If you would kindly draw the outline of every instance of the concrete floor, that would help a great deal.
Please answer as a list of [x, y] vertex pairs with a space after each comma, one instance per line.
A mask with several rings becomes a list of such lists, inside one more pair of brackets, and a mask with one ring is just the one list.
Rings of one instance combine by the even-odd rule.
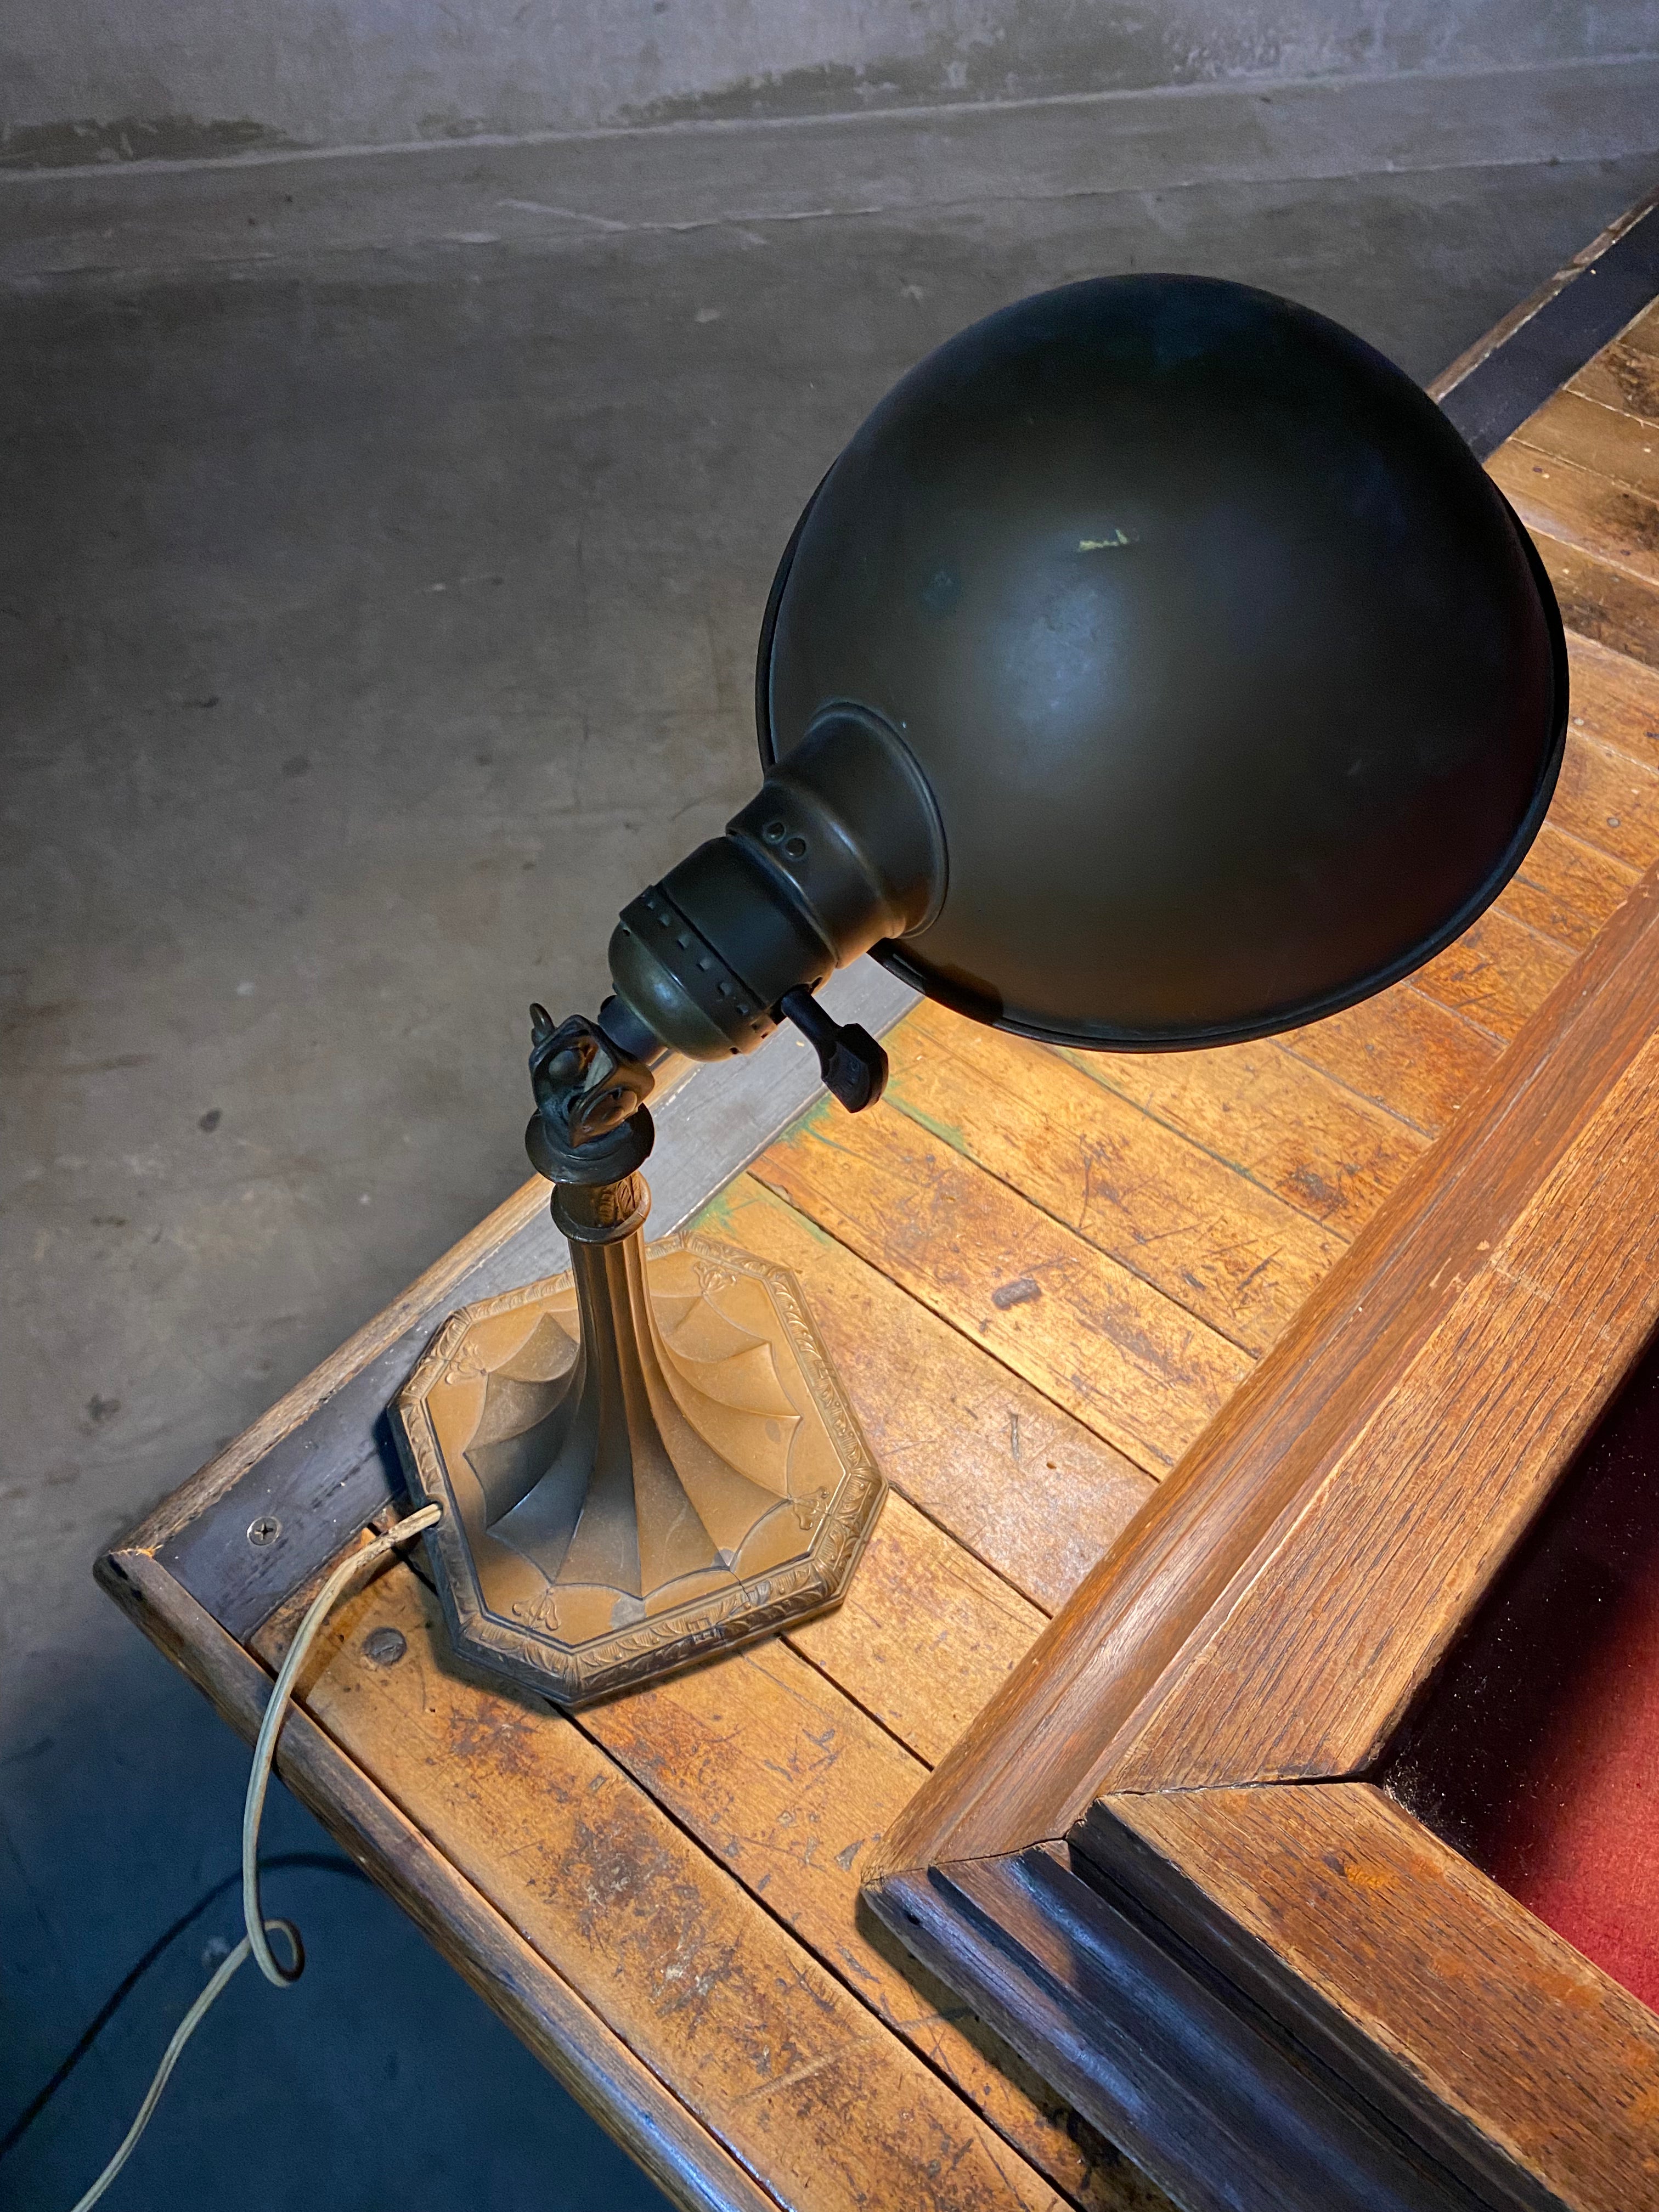
[[[4, 821], [4, 1540], [0, 1547], [6, 2118], [153, 1935], [234, 1864], [244, 1750], [92, 1587], [90, 1559], [523, 1178], [525, 1006], [592, 1006], [611, 915], [642, 883], [722, 823], [753, 781], [750, 656], [770, 571], [802, 499], [871, 403], [931, 344], [1001, 301], [1088, 271], [1163, 266], [1246, 277], [1336, 314], [1425, 378], [1655, 180], [1659, 87], [1580, 71], [1535, 81], [1421, 80], [1386, 110], [1325, 87], [1253, 109], [1247, 94], [648, 138], [7, 186], [0, 198]], [[659, 2200], [384, 1900], [344, 1881], [290, 1874], [270, 1892], [306, 1928], [313, 1968], [285, 1997], [245, 1977], [201, 2034], [112, 2205], [446, 2212], [483, 2205], [621, 2212]], [[18, 2212], [66, 2206], [108, 2153], [234, 1909], [228, 1901], [153, 1973], [3, 2177]], [[319, 1832], [279, 1790], [266, 1825], [269, 1850], [323, 1846]]]

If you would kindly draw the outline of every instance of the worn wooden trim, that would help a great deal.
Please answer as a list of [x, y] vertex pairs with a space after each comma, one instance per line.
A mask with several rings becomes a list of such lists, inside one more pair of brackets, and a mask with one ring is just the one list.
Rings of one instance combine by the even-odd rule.
[[[1659, 1291], [1645, 1262], [1659, 1188], [1659, 868], [1654, 869], [1511, 1046], [1446, 1134], [1408, 1174], [1253, 1374], [1073, 1596], [896, 1825], [872, 1874], [1010, 1853], [1062, 1835], [1102, 1790], [1260, 1779], [1264, 1771], [1341, 1774], [1367, 1755], [1559, 1472], [1619, 1372], [1614, 1346], [1633, 1354], [1651, 1323]], [[1544, 1373], [1513, 1358], [1490, 1389], [1529, 1438], [1525, 1494], [1488, 1490], [1517, 1428], [1479, 1421], [1436, 1466], [1475, 1527], [1491, 1504], [1490, 1539], [1475, 1578], [1393, 1625], [1402, 1585], [1374, 1586], [1386, 1539], [1377, 1529], [1367, 1559], [1329, 1547], [1331, 1487], [1340, 1473], [1348, 1495], [1391, 1476], [1383, 1422], [1394, 1399], [1408, 1410], [1413, 1381], [1443, 1382], [1468, 1334], [1482, 1332], [1510, 1295], [1521, 1310], [1570, 1288], [1583, 1327], [1614, 1334], [1553, 1435], [1539, 1421]], [[1315, 1724], [1285, 1741], [1287, 1666]], [[1425, 1475], [1398, 1501], [1405, 1519], [1425, 1522], [1435, 1503]], [[1626, 1276], [1598, 1304], [1616, 1255]], [[1561, 1346], [1533, 1340], [1534, 1361], [1556, 1359]], [[1284, 1656], [1270, 1656], [1264, 1635], [1287, 1639]], [[1275, 1595], [1303, 1608], [1273, 1617]], [[1386, 1678], [1370, 1676], [1386, 1647]]]
[[[297, 1705], [283, 1726], [276, 1771], [355, 1861], [407, 1911], [423, 1933], [543, 2063], [684, 2212], [780, 2212], [779, 2204], [495, 1910], [457, 1872]], [[153, 1558], [139, 1549], [117, 1549], [100, 1560], [96, 1572], [102, 1586], [166, 1655], [198, 1685], [224, 1718], [250, 1741], [257, 1731], [272, 1678]]]
[[1653, 2212], [1659, 2201], [1659, 2020], [1375, 1787], [1358, 1783], [1117, 1795], [1094, 1804], [1064, 1845], [888, 1875], [871, 1900], [916, 1955], [960, 1992], [1094, 2124], [1121, 2144], [1190, 2212]]
[[1480, 457], [1485, 459], [1650, 301], [1659, 281], [1659, 188], [1634, 204], [1437, 376], [1426, 388]]
[[1298, 1991], [1293, 2011], [1273, 1981], [1267, 1946], [1198, 1941], [1174, 1931], [1166, 1897], [1146, 1898], [1077, 1851], [1054, 1845], [888, 1876], [876, 1908], [921, 1960], [957, 1990], [1095, 2126], [1119, 2144], [1189, 2212], [1559, 2212], [1559, 2199], [1492, 2154], [1476, 2130], [1454, 2120], [1421, 2140], [1406, 2069], [1355, 2048], [1335, 2008]]
[[1164, 1484], [890, 1831], [866, 1876], [865, 1899], [884, 1923], [1084, 2114], [1193, 2212], [1659, 2212], [1659, 2019], [1362, 1776], [1659, 1324], [1650, 1236], [1659, 1215], [1659, 866], [1638, 885], [1441, 1139], [1384, 1205], [1244, 1388]]
[[1093, 1806], [1072, 1836], [1078, 1869], [1126, 1893], [1345, 2080], [1348, 2095], [1403, 2114], [1418, 2137], [1431, 2132], [1452, 2164], [1476, 2158], [1467, 2176], [1488, 2202], [1570, 2203], [1577, 2212], [1652, 2212], [1659, 2203], [1659, 2019], [1376, 1786], [1351, 1780], [1319, 1785], [1114, 1795]]

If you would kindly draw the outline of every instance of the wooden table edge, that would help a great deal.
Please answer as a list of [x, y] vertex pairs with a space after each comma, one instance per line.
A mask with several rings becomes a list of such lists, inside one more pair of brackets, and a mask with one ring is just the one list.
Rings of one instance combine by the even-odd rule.
[[[1435, 401], [1443, 404], [1555, 300], [1659, 209], [1659, 185], [1639, 198], [1435, 377], [1425, 388]], [[1615, 333], [1610, 329], [1587, 349], [1585, 359]]]
[[[276, 1763], [279, 1776], [357, 1863], [406, 1911], [436, 1948], [598, 2123], [621, 2144], [683, 2212], [780, 2212], [779, 2200], [763, 2188], [494, 1906], [462, 1876], [297, 1705], [284, 1725]], [[228, 1722], [249, 1742], [255, 1735], [270, 1686], [270, 1675], [147, 1552], [118, 1546], [100, 1558], [95, 1571], [100, 1585], [169, 1659], [190, 1676]]]

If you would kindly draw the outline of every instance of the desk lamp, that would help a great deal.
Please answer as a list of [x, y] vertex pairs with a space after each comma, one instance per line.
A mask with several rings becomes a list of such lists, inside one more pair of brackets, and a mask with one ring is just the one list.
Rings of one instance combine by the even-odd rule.
[[1564, 635], [1552, 591], [1528, 536], [1450, 424], [1404, 374], [1340, 325], [1288, 301], [1226, 282], [1144, 275], [1074, 283], [995, 313], [939, 348], [890, 392], [825, 475], [785, 550], [761, 631], [756, 693], [763, 786], [731, 823], [625, 907], [609, 944], [613, 991], [593, 1019], [532, 1014], [531, 1153], [571, 1250], [572, 1273], [453, 1316], [397, 1402], [412, 1493], [443, 1509], [428, 1540], [452, 1636], [463, 1654], [568, 1705], [666, 1672], [838, 1601], [879, 1506], [883, 1484], [790, 1276], [748, 1256], [683, 1237], [644, 1253], [652, 1059], [665, 1048], [702, 1061], [750, 1053], [784, 1020], [805, 1033], [832, 1097], [855, 1113], [880, 1097], [887, 1061], [867, 1031], [838, 1024], [812, 996], [836, 969], [865, 952], [969, 1018], [1070, 1048], [1158, 1052], [1249, 1040], [1317, 1019], [1392, 984], [1456, 938], [1504, 886], [1540, 825], [1561, 760], [1568, 706]]

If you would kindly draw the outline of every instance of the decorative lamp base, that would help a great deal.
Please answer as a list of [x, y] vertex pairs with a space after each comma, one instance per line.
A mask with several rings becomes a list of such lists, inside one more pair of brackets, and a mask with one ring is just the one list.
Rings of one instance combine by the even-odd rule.
[[451, 1634], [460, 1655], [571, 1707], [769, 1633], [839, 1602], [878, 1515], [885, 1487], [788, 1272], [697, 1237], [672, 1236], [645, 1251], [640, 1232], [649, 1200], [637, 1175], [596, 1189], [556, 1188], [553, 1216], [571, 1237], [571, 1272], [460, 1310], [445, 1324], [396, 1401], [392, 1414], [414, 1498], [442, 1504], [445, 1517], [428, 1537]]

